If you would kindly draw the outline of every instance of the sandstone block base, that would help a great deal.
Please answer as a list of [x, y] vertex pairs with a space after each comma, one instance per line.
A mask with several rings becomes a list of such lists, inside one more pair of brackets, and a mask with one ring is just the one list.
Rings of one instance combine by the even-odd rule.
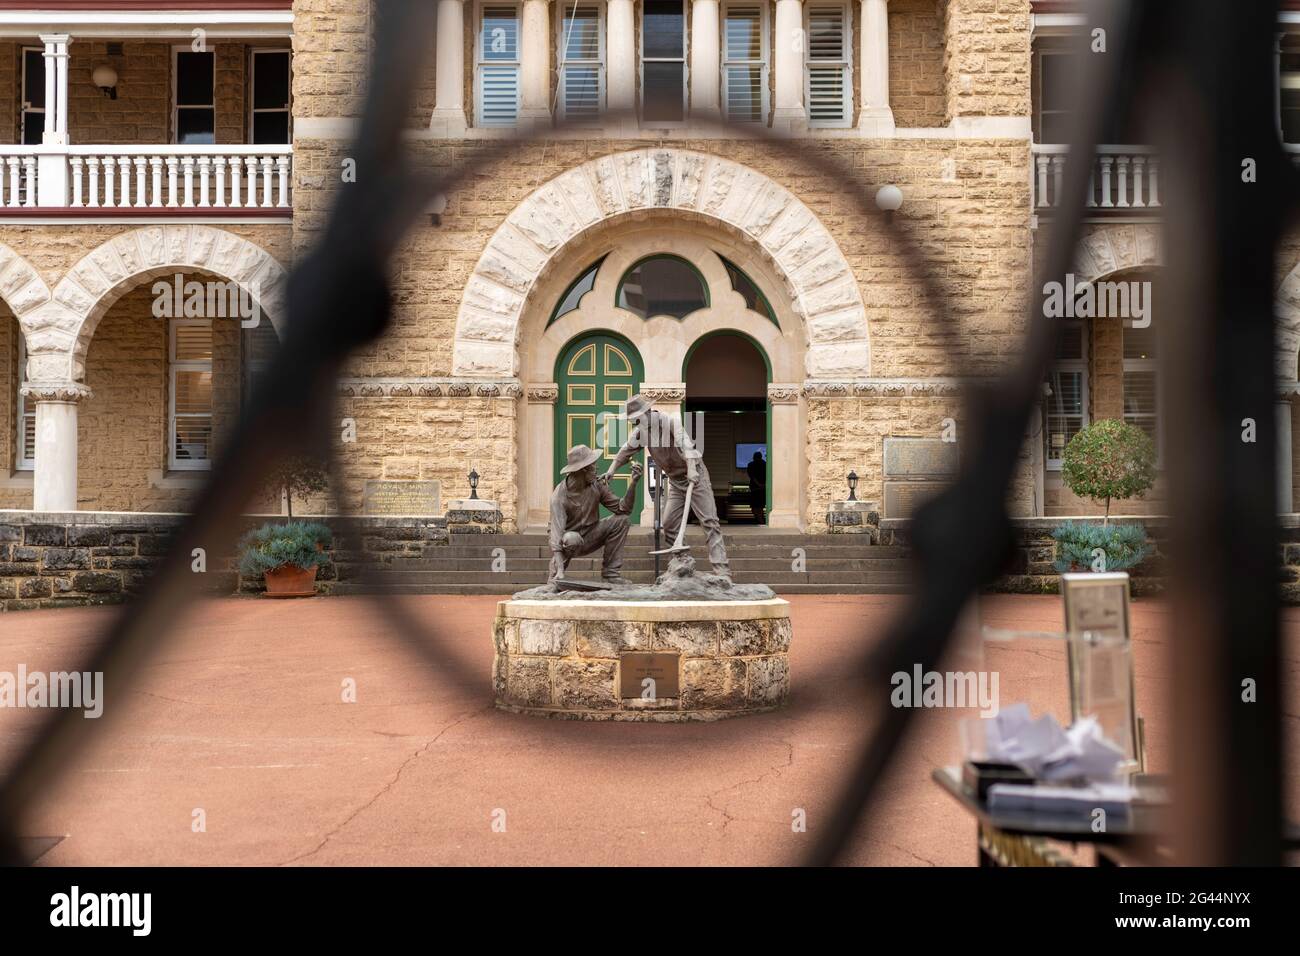
[[[676, 721], [711, 720], [773, 710], [785, 704], [789, 691], [788, 653], [791, 637], [788, 601], [775, 599], [760, 601], [659, 602], [505, 600], [499, 603], [494, 628], [493, 688], [498, 709], [564, 719], [593, 720]], [[659, 677], [648, 681], [640, 674], [649, 654]]]

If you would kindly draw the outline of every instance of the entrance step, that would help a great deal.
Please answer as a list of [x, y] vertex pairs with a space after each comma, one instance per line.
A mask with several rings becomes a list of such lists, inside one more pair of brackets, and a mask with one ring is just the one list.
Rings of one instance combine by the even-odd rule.
[[[871, 545], [869, 539], [853, 535], [813, 535], [758, 531], [724, 535], [735, 582], [740, 584], [765, 583], [779, 593], [902, 593], [907, 590], [912, 568], [903, 548]], [[387, 593], [392, 594], [507, 594], [545, 583], [550, 563], [549, 541], [545, 534], [460, 535], [449, 545], [426, 548], [422, 557], [398, 557], [337, 583], [332, 590], [339, 594]], [[633, 583], [651, 583], [654, 579], [653, 536], [642, 529], [634, 529], [626, 544], [622, 575]], [[601, 561], [599, 552], [572, 560], [569, 574], [578, 579], [599, 580]], [[698, 528], [688, 529], [690, 553], [701, 570], [709, 570], [707, 549]], [[663, 555], [660, 562], [661, 571], [667, 568], [669, 556]]]

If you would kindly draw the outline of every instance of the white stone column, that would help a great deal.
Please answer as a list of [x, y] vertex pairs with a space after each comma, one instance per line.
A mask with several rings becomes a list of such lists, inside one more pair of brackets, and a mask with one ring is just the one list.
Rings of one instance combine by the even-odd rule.
[[44, 34], [39, 37], [44, 45], [45, 87], [45, 121], [43, 143], [47, 145], [55, 144], [66, 145], [68, 141], [68, 48], [72, 38], [66, 34]]
[[635, 107], [637, 64], [633, 0], [608, 0], [606, 14], [606, 59], [607, 63], [606, 96], [607, 109], [612, 112], [625, 112], [630, 116]]
[[804, 34], [802, 0], [777, 0], [775, 21], [773, 62], [775, 85], [775, 97], [773, 115], [773, 129], [799, 129], [807, 123], [807, 114], [803, 100], [804, 82], [804, 52], [806, 41]]
[[558, 385], [552, 382], [527, 384], [524, 389], [525, 403], [523, 421], [523, 477], [525, 499], [522, 510], [521, 528], [545, 528], [548, 524], [550, 495], [553, 489], [555, 407], [558, 396]]
[[78, 424], [78, 403], [91, 395], [87, 386], [76, 383], [49, 384], [27, 382], [21, 387], [21, 395], [36, 403], [36, 440], [33, 507], [35, 511], [64, 512], [77, 510]]
[[[68, 50], [71, 39], [68, 34], [45, 34], [40, 37], [44, 45], [45, 87], [45, 121], [42, 142], [45, 147], [67, 146], [68, 140]], [[36, 158], [36, 186], [35, 205], [48, 207], [63, 207], [68, 205], [69, 174], [67, 156], [62, 150], [39, 153]]]
[[550, 100], [550, 33], [549, 0], [524, 0], [520, 31], [521, 89], [520, 126], [549, 124], [551, 119]]
[[861, 107], [858, 128], [871, 135], [892, 135], [895, 128], [889, 97], [889, 65], [888, 0], [861, 0], [861, 36], [859, 66]]
[[691, 116], [703, 119], [717, 119], [720, 115], [719, 99], [720, 87], [720, 39], [719, 0], [692, 0], [691, 8], [690, 95]]
[[1277, 509], [1280, 514], [1294, 513], [1293, 494], [1292, 408], [1290, 396], [1278, 396], [1275, 405], [1275, 415], [1277, 439]]
[[768, 450], [771, 508], [768, 514], [768, 526], [773, 527], [798, 528], [802, 526], [802, 507], [801, 500], [804, 484], [801, 475], [801, 466], [805, 453], [800, 411], [800, 385], [793, 383], [771, 383], [768, 387], [771, 441]]
[[464, 105], [464, 0], [438, 0], [436, 46], [435, 105], [430, 125], [431, 131], [441, 135], [455, 136], [464, 134], [467, 126]]

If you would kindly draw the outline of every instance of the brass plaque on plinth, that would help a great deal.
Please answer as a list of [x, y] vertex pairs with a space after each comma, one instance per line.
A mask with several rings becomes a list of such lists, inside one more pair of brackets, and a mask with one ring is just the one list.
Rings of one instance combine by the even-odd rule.
[[[679, 697], [679, 669], [680, 653], [628, 652], [620, 655], [620, 681], [619, 698], [645, 698], [649, 699], [674, 698]], [[644, 683], [647, 678], [653, 681], [653, 685]]]

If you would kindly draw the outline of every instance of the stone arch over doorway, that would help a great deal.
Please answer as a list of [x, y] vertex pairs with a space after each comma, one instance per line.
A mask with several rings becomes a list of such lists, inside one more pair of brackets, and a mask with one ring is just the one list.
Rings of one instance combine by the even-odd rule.
[[[644, 381], [639, 387], [665, 412], [679, 414], [686, 399], [685, 360], [694, 345], [710, 336], [727, 332], [749, 339], [767, 359], [770, 371], [764, 378], [774, 436], [770, 447], [781, 447], [785, 465], [774, 481], [770, 525], [800, 528], [806, 460], [802, 390], [807, 346], [804, 325], [797, 318], [775, 266], [753, 241], [713, 221], [670, 219], [651, 212], [645, 219], [622, 218], [586, 233], [555, 254], [551, 268], [540, 278], [520, 318], [520, 374], [525, 384], [519, 436], [521, 524], [535, 529], [546, 523], [548, 498], [555, 483], [556, 419], [566, 415], [567, 393], [556, 379], [556, 360], [576, 337], [603, 330], [635, 344], [643, 363]], [[681, 315], [643, 315], [620, 306], [617, 293], [622, 279], [640, 262], [667, 254], [686, 261], [707, 289], [704, 303]], [[756, 297], [738, 291], [734, 272], [742, 273], [763, 299], [761, 312], [749, 307]], [[595, 275], [581, 286], [588, 291], [575, 298], [570, 295], [576, 279], [587, 277], [595, 265]], [[643, 525], [651, 520], [651, 508], [642, 512]]]
[[518, 373], [521, 318], [531, 293], [553, 258], [577, 238], [612, 219], [672, 211], [678, 220], [706, 220], [747, 236], [772, 263], [794, 313], [806, 331], [807, 346], [800, 378], [860, 378], [869, 375], [869, 347], [865, 309], [857, 280], [833, 237], [812, 212], [787, 189], [760, 172], [722, 157], [682, 149], [654, 148], [603, 156], [566, 172], [527, 196], [492, 237], [468, 280], [457, 317], [452, 375], [510, 377]]

